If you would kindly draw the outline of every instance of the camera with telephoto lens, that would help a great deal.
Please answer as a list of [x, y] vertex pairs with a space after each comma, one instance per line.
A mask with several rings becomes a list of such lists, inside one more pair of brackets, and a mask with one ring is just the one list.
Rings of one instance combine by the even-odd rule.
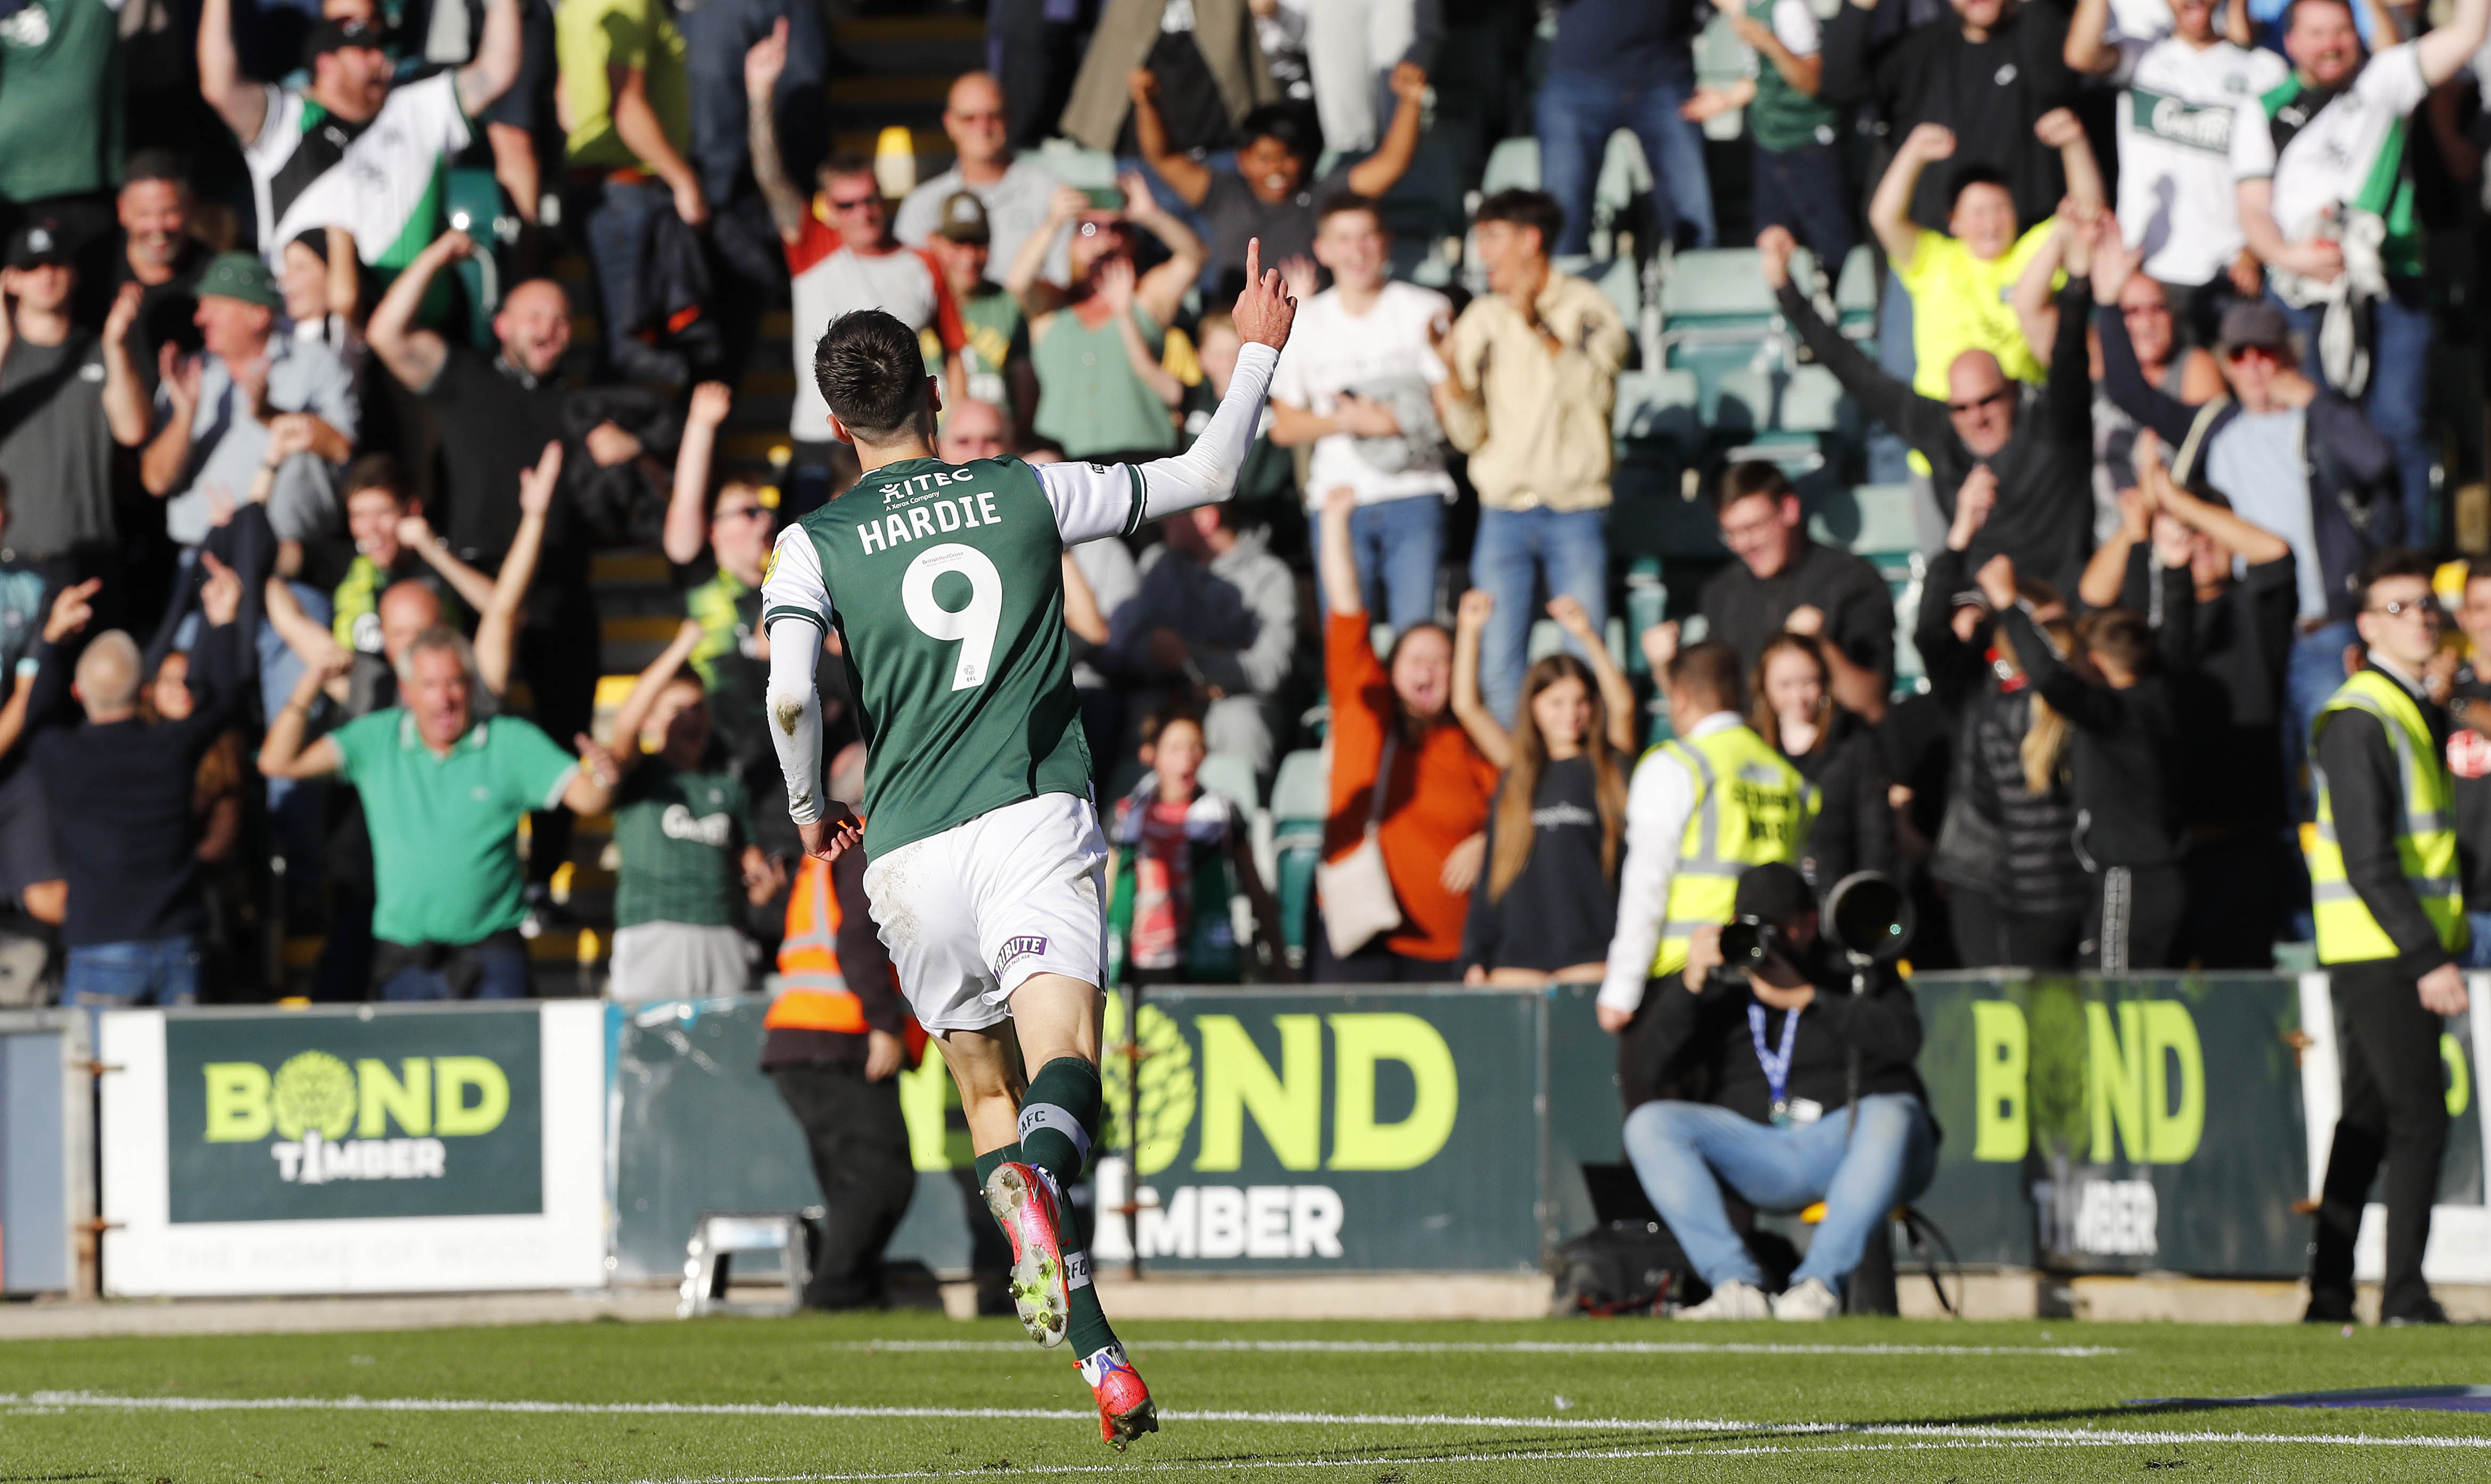
[[1782, 925], [1746, 914], [1721, 925], [1719, 946], [1725, 970], [1748, 970], [1761, 966], [1770, 956], [1786, 955], [1786, 935]]

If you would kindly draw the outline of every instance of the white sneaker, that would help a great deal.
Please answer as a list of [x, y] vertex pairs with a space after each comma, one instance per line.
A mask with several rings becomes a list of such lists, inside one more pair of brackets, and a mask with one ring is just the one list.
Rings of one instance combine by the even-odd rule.
[[1736, 1321], [1768, 1319], [1773, 1316], [1773, 1307], [1766, 1295], [1758, 1288], [1738, 1280], [1729, 1280], [1714, 1289], [1710, 1297], [1701, 1303], [1680, 1311], [1677, 1318], [1689, 1321]]
[[1811, 1278], [1774, 1297], [1771, 1303], [1773, 1318], [1785, 1321], [1824, 1321], [1841, 1312], [1841, 1299], [1821, 1281]]

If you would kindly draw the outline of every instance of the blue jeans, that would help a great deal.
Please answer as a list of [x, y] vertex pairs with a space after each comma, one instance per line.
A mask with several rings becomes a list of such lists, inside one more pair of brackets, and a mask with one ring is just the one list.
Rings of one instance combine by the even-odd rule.
[[[530, 998], [534, 991], [525, 948], [488, 940], [457, 950], [469, 956], [482, 972], [474, 997], [479, 1000], [511, 1000]], [[442, 1001], [454, 998], [451, 984], [440, 971], [411, 966], [394, 973], [381, 986], [380, 998], [385, 1001]]]
[[[1359, 571], [1362, 597], [1367, 612], [1390, 626], [1396, 635], [1436, 618], [1436, 592], [1444, 539], [1445, 501], [1429, 494], [1359, 506], [1351, 519], [1351, 541]], [[1320, 582], [1316, 586], [1319, 611], [1328, 611]]]
[[616, 372], [628, 379], [681, 383], [689, 373], [683, 356], [655, 348], [629, 333], [628, 325], [636, 303], [640, 261], [651, 226], [659, 214], [673, 212], [671, 191], [657, 181], [626, 184], [609, 180], [595, 184], [586, 195], [584, 209], [573, 208], [584, 220], [583, 233], [596, 285], [607, 362]]
[[158, 940], [70, 946], [63, 990], [71, 1004], [97, 1008], [115, 1008], [141, 1005], [186, 1005], [196, 1002], [199, 957], [194, 939], [187, 935]]
[[2327, 702], [2345, 682], [2343, 657], [2345, 649], [2359, 638], [2352, 621], [2333, 621], [2296, 638], [2288, 655], [2283, 724], [2287, 786], [2291, 791], [2292, 819], [2298, 822], [2314, 818], [2314, 797], [2302, 784], [2302, 763], [2308, 751], [2312, 725]]
[[1784, 227], [1814, 253], [1831, 286], [1838, 281], [1843, 266], [1860, 238], [1850, 216], [1851, 196], [1837, 145], [1817, 143], [1784, 151], [1756, 148], [1753, 154], [1754, 215], [1759, 231], [1775, 224]]
[[2479, 913], [2468, 912], [2467, 917], [2471, 937], [2471, 943], [2463, 960], [2463, 967], [2470, 969], [2491, 969], [2491, 913]]
[[[1485, 703], [1507, 725], [1512, 725], [1526, 667], [1530, 629], [1541, 611], [1537, 600], [1542, 586], [1549, 597], [1571, 596], [1584, 606], [1595, 633], [1605, 633], [1607, 564], [1604, 531], [1605, 509], [1566, 512], [1537, 508], [1518, 511], [1481, 509], [1471, 566], [1472, 584], [1494, 597], [1495, 609], [1481, 635], [1480, 685]], [[1587, 659], [1570, 637], [1568, 647]]]
[[1811, 1124], [1781, 1126], [1758, 1123], [1725, 1107], [1672, 1101], [1645, 1103], [1626, 1118], [1624, 1143], [1646, 1193], [1699, 1273], [1714, 1288], [1733, 1280], [1762, 1287], [1762, 1273], [1728, 1218], [1720, 1190], [1724, 1181], [1755, 1208], [1794, 1211], [1821, 1199], [1827, 1208], [1804, 1259], [1790, 1280], [1793, 1287], [1812, 1277], [1839, 1295], [1860, 1262], [1867, 1240], [1896, 1206], [1924, 1190], [1935, 1174], [1936, 1145], [1927, 1109], [1911, 1093], [1863, 1096], [1857, 1105], [1857, 1128], [1844, 1111], [1832, 1110]]
[[[2405, 544], [2428, 550], [2433, 544], [2429, 519], [2429, 476], [2432, 459], [2425, 429], [2429, 354], [2433, 333], [2426, 287], [2418, 278], [2390, 278], [2388, 296], [2376, 302], [2373, 308], [2370, 377], [2362, 400], [2363, 411], [2375, 428], [2394, 448], [2405, 520]], [[2322, 385], [2327, 380], [2315, 349], [2321, 312], [2283, 306], [2288, 320], [2311, 349], [2302, 369]]]
[[1542, 81], [1536, 107], [1542, 189], [1564, 208], [1566, 224], [1551, 255], [1587, 254], [1595, 192], [1609, 138], [1620, 128], [1630, 130], [1640, 141], [1655, 181], [1655, 204], [1661, 235], [1683, 248], [1708, 248], [1715, 246], [1715, 226], [1700, 127], [1683, 117], [1679, 109], [1693, 96], [1694, 76], [1691, 53], [1681, 48], [1645, 86], [1636, 89], [1579, 74], [1552, 73]]

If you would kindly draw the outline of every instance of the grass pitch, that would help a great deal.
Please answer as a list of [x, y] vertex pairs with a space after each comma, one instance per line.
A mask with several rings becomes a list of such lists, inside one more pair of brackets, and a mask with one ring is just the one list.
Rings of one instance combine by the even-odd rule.
[[2371, 1387], [2491, 1382], [2491, 1346], [2478, 1331], [1841, 1321], [1816, 1325], [1633, 1323], [1134, 1324], [1125, 1336], [1162, 1411], [1164, 1431], [1120, 1456], [1099, 1444], [1088, 1394], [1065, 1353], [1039, 1353], [1010, 1322], [952, 1323], [933, 1316], [882, 1316], [308, 1335], [36, 1341], [0, 1345], [0, 1480], [188, 1484], [238, 1481], [733, 1481], [1149, 1474], [1274, 1481], [1321, 1477], [1403, 1484], [1426, 1481], [1699, 1478], [1972, 1481], [2136, 1478], [2324, 1480], [2491, 1480], [2491, 1413], [2126, 1404], [2136, 1398], [2213, 1398]]

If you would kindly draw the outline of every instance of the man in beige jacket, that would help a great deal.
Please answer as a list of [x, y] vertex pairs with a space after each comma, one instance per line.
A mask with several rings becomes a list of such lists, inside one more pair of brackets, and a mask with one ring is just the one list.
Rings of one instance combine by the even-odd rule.
[[1472, 562], [1471, 583], [1495, 597], [1495, 611], [1482, 636], [1481, 687], [1489, 707], [1509, 725], [1513, 721], [1538, 590], [1577, 599], [1590, 616], [1594, 633], [1604, 631], [1608, 573], [1604, 528], [1613, 455], [1611, 422], [1616, 379], [1629, 341], [1618, 311], [1593, 283], [1553, 270], [1546, 251], [1562, 225], [1561, 207], [1545, 193], [1509, 189], [1483, 200], [1475, 218], [1476, 239], [1491, 291], [1472, 302], [1437, 347], [1450, 375], [1433, 392], [1450, 441], [1471, 456], [1469, 472], [1482, 508]]

